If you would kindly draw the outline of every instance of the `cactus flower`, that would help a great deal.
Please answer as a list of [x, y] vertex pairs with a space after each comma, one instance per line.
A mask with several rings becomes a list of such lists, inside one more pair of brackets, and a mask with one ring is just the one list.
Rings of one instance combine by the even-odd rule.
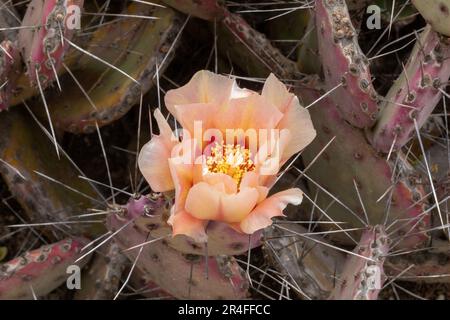
[[182, 128], [174, 132], [158, 108], [154, 114], [158, 124], [160, 133], [154, 136], [142, 149], [139, 156], [139, 168], [154, 192], [166, 192], [175, 191], [175, 199], [168, 222], [172, 226], [173, 235], [184, 234], [199, 242], [207, 241], [205, 229], [209, 221], [220, 221], [226, 223], [239, 232], [251, 234], [272, 224], [271, 218], [283, 215], [283, 210], [288, 204], [299, 205], [302, 200], [302, 191], [296, 187], [268, 196], [282, 165], [291, 157], [306, 147], [314, 138], [316, 134], [308, 111], [300, 105], [298, 98], [293, 94], [273, 75], [268, 76], [261, 94], [251, 90], [239, 88], [233, 79], [206, 71], [199, 71], [185, 86], [167, 92], [165, 99], [166, 107]]

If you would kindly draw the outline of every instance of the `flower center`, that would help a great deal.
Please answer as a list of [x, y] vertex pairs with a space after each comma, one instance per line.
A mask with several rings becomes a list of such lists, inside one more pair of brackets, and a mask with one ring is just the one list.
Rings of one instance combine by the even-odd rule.
[[238, 188], [240, 184], [244, 174], [254, 170], [255, 166], [251, 158], [251, 151], [239, 145], [232, 145], [230, 144], [224, 145], [217, 143], [211, 150], [211, 155], [207, 157], [206, 162], [208, 172], [228, 174], [237, 182]]

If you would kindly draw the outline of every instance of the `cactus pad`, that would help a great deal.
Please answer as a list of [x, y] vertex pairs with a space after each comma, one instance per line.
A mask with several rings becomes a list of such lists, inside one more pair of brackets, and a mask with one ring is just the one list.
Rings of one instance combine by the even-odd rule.
[[386, 256], [389, 250], [389, 240], [383, 226], [377, 225], [368, 229], [363, 232], [360, 242], [353, 252], [357, 255], [349, 255], [343, 270], [337, 281], [337, 285], [330, 298], [333, 300], [376, 300], [386, 278], [383, 266]]
[[343, 117], [354, 126], [361, 128], [369, 127], [377, 120], [379, 97], [373, 86], [368, 62], [358, 44], [355, 30], [353, 26], [344, 0], [316, 0], [316, 26], [318, 34], [319, 51], [321, 56], [322, 63], [328, 91], [336, 88], [330, 95]]
[[[32, 85], [37, 85], [37, 80], [36, 76], [38, 75], [42, 87], [45, 87], [55, 79], [55, 72], [60, 69], [65, 53], [69, 46], [69, 42], [64, 39], [70, 40], [76, 30], [69, 22], [70, 16], [80, 13], [83, 6], [84, 0], [32, 0], [28, 6], [22, 24], [30, 28], [24, 28], [20, 29], [18, 40], [20, 49], [23, 57], [27, 65], [27, 70], [28, 76]], [[79, 7], [79, 12], [70, 12], [67, 10], [75, 6]]]
[[450, 16], [450, 0], [429, 0], [425, 1], [421, 0], [411, 0], [414, 5], [425, 19], [433, 28], [435, 31], [447, 36], [450, 37], [450, 22], [449, 24]]
[[[334, 273], [340, 273], [344, 260], [343, 255], [334, 249], [318, 243], [314, 241], [310, 235], [306, 238], [299, 236], [302, 234], [308, 234], [308, 230], [298, 224], [290, 224], [279, 227], [272, 227], [266, 228], [264, 233], [265, 243], [264, 248], [272, 263], [280, 272], [287, 275], [292, 278], [304, 294], [299, 294], [300, 299], [306, 297], [313, 299], [326, 299], [330, 294], [334, 287], [335, 280]], [[327, 241], [323, 239], [318, 240], [322, 242]]]
[[20, 56], [18, 50], [12, 42], [8, 40], [4, 40], [0, 45], [1, 46], [0, 51], [0, 111], [8, 108], [12, 91], [15, 85], [15, 81], [18, 77], [20, 73]]
[[170, 9], [156, 8], [150, 9], [150, 6], [131, 4], [123, 14], [140, 14], [158, 17], [158, 20], [134, 19], [118, 20], [102, 27], [95, 33], [88, 47], [90, 53], [113, 65], [135, 79], [138, 83], [119, 72], [87, 55], [82, 56], [72, 75], [83, 85], [81, 90], [70, 74], [66, 74], [61, 80], [62, 92], [53, 91], [48, 93], [47, 100], [55, 127], [74, 133], [88, 133], [95, 130], [96, 123], [100, 126], [108, 124], [120, 118], [135, 104], [139, 102], [141, 94], [145, 94], [156, 81], [154, 77], [157, 65], [161, 76], [171, 57], [169, 50], [182, 25], [182, 21], [179, 14]]
[[418, 39], [404, 71], [391, 88], [386, 97], [383, 109], [374, 131], [372, 143], [377, 150], [388, 153], [393, 145], [396, 151], [407, 143], [415, 133], [414, 118], [419, 128], [424, 124], [442, 97], [441, 86], [449, 80], [450, 74], [450, 39], [445, 39], [427, 26]]
[[85, 244], [87, 240], [82, 238], [64, 240], [54, 244], [44, 246], [36, 250], [28, 252], [21, 256], [9, 262], [0, 265], [0, 299], [33, 299], [33, 293], [38, 297], [46, 295], [58, 287], [65, 282], [69, 275], [66, 271], [67, 267], [73, 265], [77, 265], [81, 268], [89, 261], [85, 258], [78, 263], [74, 262], [80, 255], [81, 248]]
[[[394, 222], [398, 238], [403, 237], [407, 233], [413, 235], [404, 237], [403, 245], [412, 247], [425, 244], [429, 237], [424, 232], [430, 225], [430, 216], [421, 214], [427, 208], [423, 200], [425, 194], [419, 177], [413, 172], [405, 159], [399, 159], [396, 163], [387, 161], [375, 152], [366, 140], [362, 131], [351, 126], [339, 115], [333, 104], [328, 98], [324, 98], [310, 109], [312, 118], [318, 131], [318, 136], [313, 142], [303, 153], [306, 164], [310, 163], [323, 149], [332, 138], [337, 137], [321, 155], [306, 174], [323, 188], [319, 193], [317, 204], [324, 210], [334, 200], [322, 190], [326, 190], [344, 204], [346, 208], [336, 202], [331, 205], [327, 211], [334, 221], [346, 222], [346, 227], [364, 227], [366, 223], [370, 225], [386, 223], [388, 225]], [[316, 100], [320, 94], [305, 90], [301, 90], [299, 96], [308, 101]], [[367, 223], [355, 186], [356, 184], [369, 219]], [[308, 183], [314, 190], [317, 186], [310, 181]], [[341, 240], [348, 239], [341, 233]]]
[[[0, 166], [1, 173], [11, 191], [25, 210], [30, 220], [34, 222], [59, 222], [67, 220], [71, 215], [78, 214], [81, 210], [98, 206], [97, 194], [87, 182], [79, 178], [80, 173], [64, 157], [58, 158], [50, 140], [45, 135], [30, 116], [26, 114], [26, 110], [13, 109], [3, 114], [0, 118], [0, 130], [2, 138], [0, 142], [0, 157], [5, 162]], [[103, 227], [99, 224], [94, 224], [90, 226], [86, 224], [74, 224], [70, 226], [75, 230], [92, 234], [103, 231]], [[70, 191], [59, 184], [51, 181], [43, 176], [42, 174], [81, 192], [87, 196]]]
[[[207, 258], [195, 255], [185, 255], [169, 247], [164, 239], [145, 245], [141, 254], [136, 260], [140, 248], [125, 251], [126, 255], [133, 261], [137, 261], [136, 266], [143, 271], [150, 280], [178, 299], [243, 299], [247, 294], [248, 284], [243, 271], [232, 257], [220, 256]], [[123, 250], [143, 243], [152, 240], [130, 223], [114, 237]], [[108, 219], [108, 226], [111, 231], [119, 230], [125, 223], [112, 214]]]

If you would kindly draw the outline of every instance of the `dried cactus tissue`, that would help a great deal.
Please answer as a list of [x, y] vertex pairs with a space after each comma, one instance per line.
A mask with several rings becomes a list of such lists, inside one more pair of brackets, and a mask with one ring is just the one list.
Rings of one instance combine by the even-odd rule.
[[[126, 0], [0, 0], [0, 300], [450, 300], [450, 1], [394, 0], [267, 0]], [[182, 305], [182, 315], [214, 316], [213, 308]], [[249, 312], [266, 309], [246, 303]]]

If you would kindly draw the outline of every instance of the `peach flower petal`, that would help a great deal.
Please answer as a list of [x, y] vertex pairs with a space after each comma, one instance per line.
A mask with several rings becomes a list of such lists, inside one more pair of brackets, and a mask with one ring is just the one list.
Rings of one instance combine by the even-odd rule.
[[175, 190], [175, 204], [174, 204], [176, 211], [184, 209], [185, 201], [188, 193], [192, 185], [192, 178], [191, 171], [185, 165], [181, 164], [176, 164], [170, 161], [170, 170], [173, 178]]
[[261, 177], [254, 171], [251, 172], [249, 172], [245, 173], [243, 177], [240, 185], [241, 189], [244, 188], [255, 188], [257, 191], [259, 196], [257, 202], [258, 204], [267, 198], [268, 193], [270, 189], [264, 186], [261, 186]]
[[256, 189], [257, 190], [259, 195], [257, 203], [258, 204], [265, 200], [267, 197], [269, 192], [269, 188], [264, 186], [257, 186]]
[[216, 188], [212, 188], [208, 183], [204, 182], [200, 182], [192, 187], [189, 191], [186, 200], [185, 207], [186, 211], [190, 213], [194, 217], [198, 219], [207, 220], [217, 220], [219, 215], [220, 205], [220, 198], [221, 194]]
[[265, 99], [274, 105], [283, 113], [285, 113], [293, 98], [294, 94], [290, 93], [285, 86], [275, 75], [271, 73], [265, 82], [261, 95]]
[[[239, 88], [235, 80], [206, 71], [198, 71], [185, 86], [168, 92], [165, 97], [166, 106], [183, 128], [181, 143], [175, 135], [159, 110], [154, 113], [161, 134], [154, 137], [142, 150], [139, 156], [139, 167], [154, 191], [169, 191], [175, 189], [175, 200], [168, 223], [172, 225], [174, 235], [183, 234], [201, 242], [206, 241], [205, 227], [210, 220], [223, 221], [240, 232], [251, 234], [272, 224], [272, 217], [283, 216], [283, 211], [288, 204], [299, 205], [303, 199], [301, 189], [291, 189], [280, 192], [268, 197], [270, 188], [276, 180], [282, 165], [290, 158], [307, 146], [316, 136], [308, 111], [301, 106], [297, 97], [288, 90], [285, 85], [272, 74], [267, 79], [261, 95], [251, 90]], [[205, 161], [215, 143], [239, 144], [249, 150], [251, 159], [255, 165], [251, 172], [246, 172], [239, 183], [227, 174], [208, 172]], [[201, 124], [201, 137], [193, 136]], [[230, 132], [232, 140], [228, 140]]]
[[249, 171], [251, 172], [246, 172], [243, 176], [240, 184], [241, 188], [251, 187], [255, 187], [258, 186], [258, 178], [259, 178], [257, 173], [253, 171]]
[[224, 188], [223, 189], [225, 193], [229, 194], [233, 194], [237, 192], [238, 187], [236, 182], [231, 176], [221, 173], [207, 173], [202, 175], [202, 180], [212, 186], [219, 184], [223, 184]]
[[[193, 104], [174, 105], [174, 108], [177, 115], [177, 119], [181, 125], [184, 130], [188, 130], [191, 136], [190, 138], [198, 138], [194, 136], [194, 126], [196, 121], [198, 126], [203, 132], [207, 129], [213, 127], [213, 122], [218, 110], [217, 105], [210, 103], [195, 103]], [[204, 139], [200, 135], [199, 139]]]
[[138, 165], [142, 174], [154, 192], [166, 192], [174, 189], [174, 185], [172, 179], [168, 163], [168, 159], [170, 156], [170, 150], [165, 145], [162, 138], [158, 136], [154, 136], [151, 141], [144, 145], [139, 155], [138, 161]]
[[193, 167], [193, 183], [194, 185], [198, 183], [203, 181], [203, 176], [206, 169], [205, 158], [205, 156], [204, 155], [200, 155], [196, 160]]
[[171, 215], [168, 222], [172, 227], [172, 236], [181, 235], [185, 235], [190, 237], [197, 242], [207, 242], [207, 236], [205, 231], [208, 221], [196, 219], [187, 212], [183, 210]]
[[[169, 164], [170, 172], [174, 183], [175, 191], [175, 205], [176, 212], [184, 209], [185, 200], [189, 191], [193, 184], [193, 163], [185, 163], [181, 155], [180, 157], [171, 158], [168, 160]], [[187, 140], [178, 145], [173, 149], [182, 149], [188, 146], [192, 146], [192, 140]]]
[[[172, 226], [172, 230], [173, 236], [180, 234], [183, 234], [192, 238], [198, 242], [207, 242], [207, 237], [205, 231], [207, 221], [200, 220], [192, 216], [184, 209], [185, 207], [186, 198], [192, 186], [193, 175], [192, 166], [191, 164], [186, 164], [177, 159], [173, 158], [169, 160], [169, 165], [175, 187], [175, 203], [171, 210], [171, 214], [167, 222]], [[185, 143], [189, 144], [191, 142], [187, 141]]]
[[[175, 202], [172, 208], [170, 217], [168, 223], [172, 225], [174, 231], [178, 234], [185, 234], [200, 241], [201, 238], [200, 227], [207, 224], [201, 223], [194, 217], [189, 215], [185, 210], [186, 199], [193, 184], [194, 174], [195, 170], [193, 168], [195, 167], [194, 163], [184, 163], [183, 154], [182, 150], [193, 146], [193, 140], [186, 140], [176, 146], [174, 153], [179, 154], [181, 156], [169, 159], [169, 165], [175, 188]], [[197, 222], [192, 227], [194, 231], [191, 230], [189, 233], [183, 233], [183, 229], [187, 232], [189, 231], [190, 226], [177, 225], [180, 224], [189, 223], [191, 222]], [[188, 151], [194, 154], [192, 157], [193, 159], [198, 151], [190, 150]]]
[[286, 130], [282, 130], [279, 132], [279, 136], [274, 139], [270, 139], [265, 143], [261, 145], [256, 155], [254, 160], [256, 168], [255, 169], [259, 176], [259, 184], [265, 186], [270, 186], [271, 182], [273, 181], [273, 177], [277, 175], [283, 164], [282, 157], [284, 150], [291, 139], [291, 135]]
[[138, 165], [141, 172], [153, 191], [158, 192], [166, 192], [174, 189], [174, 186], [170, 172], [168, 161], [171, 154], [171, 149], [177, 144], [176, 139], [173, 135], [170, 127], [159, 110], [158, 108], [155, 112], [155, 116], [160, 130], [160, 135], [154, 136], [142, 149], [138, 158]]
[[303, 108], [300, 104], [297, 97], [294, 97], [283, 118], [278, 125], [280, 129], [287, 129], [290, 135], [290, 139], [283, 152], [282, 157], [282, 162], [285, 161], [295, 154], [302, 150], [313, 141], [316, 136], [316, 132], [313, 125], [310, 115], [307, 109]]
[[257, 189], [253, 188], [242, 188], [238, 193], [234, 194], [222, 194], [221, 198], [220, 215], [221, 216], [220, 220], [229, 223], [237, 223], [241, 221], [250, 213], [257, 203], [259, 197], [259, 193]]
[[252, 94], [252, 95], [242, 98], [230, 100], [227, 107], [223, 109], [221, 113], [216, 118], [215, 126], [225, 132], [226, 129], [244, 129], [242, 130], [252, 129], [256, 130], [263, 129], [270, 129], [275, 128], [283, 116], [283, 115], [273, 104], [269, 103], [257, 94]]
[[164, 139], [165, 144], [170, 148], [172, 147], [180, 141], [175, 137], [175, 136], [171, 128], [162, 114], [159, 108], [157, 108], [154, 113], [154, 116], [157, 122], [160, 133], [160, 134]]
[[301, 190], [297, 188], [293, 188], [274, 194], [262, 202], [244, 219], [240, 222], [239, 227], [244, 233], [251, 234], [258, 230], [262, 229], [271, 225], [272, 223], [272, 218], [278, 216], [283, 216], [283, 211], [288, 204], [298, 205], [302, 202], [303, 194]]
[[171, 90], [168, 91], [165, 96], [165, 104], [169, 111], [179, 120], [181, 120], [175, 109], [175, 105], [202, 103], [213, 103], [219, 106], [230, 98], [235, 82], [234, 80], [224, 76], [215, 74], [207, 70], [203, 70], [196, 73], [187, 84], [177, 89]]
[[248, 89], [242, 88], [239, 87], [235, 81], [234, 84], [232, 88], [230, 99], [235, 99], [247, 97], [255, 93], [254, 91]]
[[312, 142], [316, 135], [316, 131], [315, 131], [308, 111], [300, 105], [298, 98], [287, 90], [286, 86], [272, 74], [271, 74], [266, 81], [262, 93], [262, 97], [276, 106], [284, 115], [277, 128], [290, 130], [289, 131], [291, 138], [283, 153], [281, 162], [285, 161], [295, 154], [304, 149], [308, 144]]

